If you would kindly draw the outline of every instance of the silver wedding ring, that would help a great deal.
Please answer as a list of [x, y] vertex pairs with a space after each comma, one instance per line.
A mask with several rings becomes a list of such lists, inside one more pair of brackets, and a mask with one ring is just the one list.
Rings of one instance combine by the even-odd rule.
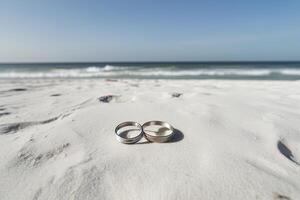
[[[138, 142], [143, 136], [143, 131], [142, 127], [139, 123], [130, 121], [129, 121], [119, 124], [115, 129], [115, 134], [118, 141], [125, 144], [132, 144]], [[132, 131], [137, 131], [138, 133], [133, 136], [128, 135], [129, 132], [134, 132]], [[127, 129], [130, 128], [131, 126], [131, 129]]]
[[167, 142], [173, 137], [174, 133], [174, 129], [169, 123], [161, 121], [148, 121], [142, 125], [142, 127], [144, 134], [145, 137], [148, 141], [160, 143]]
[[[169, 123], [161, 121], [149, 121], [145, 123], [141, 126], [138, 122], [127, 121], [120, 124], [115, 128], [115, 134], [118, 141], [125, 144], [132, 144], [137, 142], [142, 139], [144, 135], [146, 139], [151, 142], [155, 142], [160, 143], [167, 142], [173, 137], [174, 133], [174, 129]], [[130, 134], [128, 133], [134, 131], [138, 133], [132, 136], [128, 135]]]

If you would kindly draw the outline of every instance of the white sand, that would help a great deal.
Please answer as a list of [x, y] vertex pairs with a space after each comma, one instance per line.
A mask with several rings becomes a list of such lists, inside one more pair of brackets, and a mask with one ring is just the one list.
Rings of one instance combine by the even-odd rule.
[[[199, 81], [163, 80], [159, 81], [149, 80], [121, 80], [114, 82], [96, 79], [88, 80], [10, 80], [1, 79], [0, 86], [0, 200], [45, 199], [49, 200], [60, 199], [64, 200], [75, 199], [126, 199], [130, 200], [153, 199], [226, 199], [230, 200], [241, 199], [266, 199], [300, 200], [300, 82], [268, 81]], [[149, 143], [130, 145], [121, 144], [115, 139], [114, 128], [120, 122], [132, 120], [142, 123], [154, 119], [168, 121], [184, 135], [179, 135], [170, 143]], [[119, 95], [109, 103], [100, 103], [97, 98], [107, 94]], [[184, 93], [179, 98], [171, 97], [173, 92]], [[17, 88], [24, 88], [28, 91], [8, 91]]]

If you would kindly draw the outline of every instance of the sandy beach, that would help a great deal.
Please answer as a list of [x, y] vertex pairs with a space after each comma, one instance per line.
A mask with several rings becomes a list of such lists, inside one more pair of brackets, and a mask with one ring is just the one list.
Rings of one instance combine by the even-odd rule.
[[[294, 200], [300, 199], [300, 81], [252, 81], [200, 80], [151, 80], [77, 79], [1, 79], [0, 84], [0, 200], [27, 200], [108, 199], [140, 200], [157, 199], [172, 200], [176, 199], [237, 200], [269, 199]], [[143, 123], [149, 120], [161, 120], [169, 122], [178, 130], [178, 135], [168, 143], [147, 143], [144, 139], [139, 143], [131, 145], [120, 144], [114, 136], [114, 128], [120, 123], [128, 120]], [[112, 94], [105, 103], [97, 98]]]

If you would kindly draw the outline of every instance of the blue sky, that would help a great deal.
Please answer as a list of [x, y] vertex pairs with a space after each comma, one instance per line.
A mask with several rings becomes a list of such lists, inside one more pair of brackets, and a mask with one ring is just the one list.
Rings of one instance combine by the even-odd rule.
[[112, 0], [108, 1], [94, 0], [85, 1], [73, 0], [28, 0], [24, 1], [12, 0], [0, 0], [0, 62], [18, 62], [101, 61], [192, 61], [255, 60], [300, 60], [300, 0], [251, 0], [245, 1], [241, 0], [197, 1], [143, 1], [123, 0], [118, 1]]

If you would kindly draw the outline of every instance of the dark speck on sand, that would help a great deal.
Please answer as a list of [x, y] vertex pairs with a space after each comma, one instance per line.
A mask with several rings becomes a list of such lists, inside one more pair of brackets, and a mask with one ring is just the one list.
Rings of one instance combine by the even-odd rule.
[[117, 97], [113, 95], [104, 95], [106, 96], [102, 96], [98, 98], [99, 101], [104, 103], [108, 103], [113, 100], [113, 98]]
[[8, 91], [13, 91], [18, 92], [23, 91], [27, 91], [27, 89], [25, 88], [13, 88], [15, 89], [11, 89]]
[[175, 98], [177, 98], [183, 95], [182, 93], [172, 93], [172, 97]]

